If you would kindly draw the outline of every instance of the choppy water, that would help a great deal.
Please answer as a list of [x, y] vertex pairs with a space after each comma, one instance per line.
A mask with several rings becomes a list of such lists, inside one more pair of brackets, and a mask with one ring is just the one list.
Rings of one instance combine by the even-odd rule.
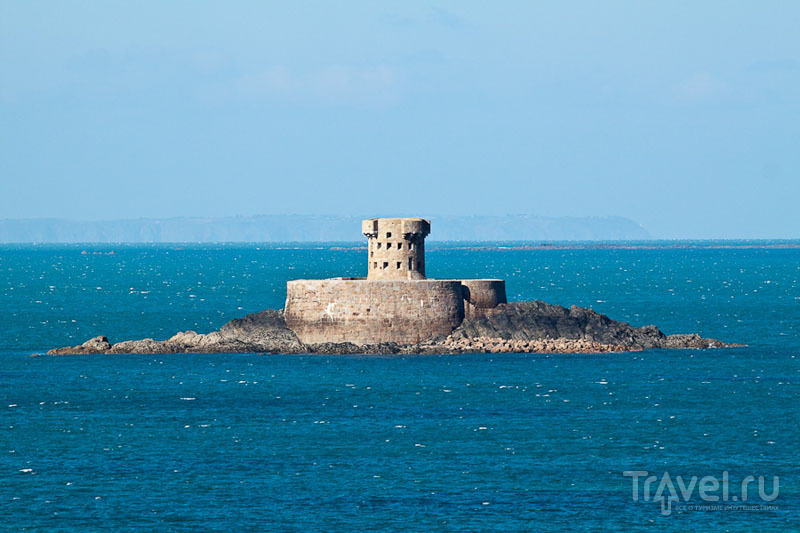
[[[406, 357], [211, 355], [27, 357], [31, 353], [105, 334], [113, 341], [150, 336], [164, 339], [179, 330], [207, 331], [246, 313], [283, 305], [285, 280], [361, 274], [364, 251], [266, 246], [81, 246], [0, 246], [0, 524], [8, 529], [305, 530], [433, 529], [454, 530], [630, 529], [653, 526], [663, 529], [782, 530], [799, 528], [800, 370], [800, 250], [517, 250], [472, 252], [444, 247], [427, 253], [428, 274], [435, 277], [504, 277], [510, 299], [538, 298], [565, 305], [583, 305], [637, 325], [655, 323], [668, 333], [689, 332], [750, 345], [746, 348], [715, 351], [660, 351], [599, 355], [479, 355]], [[632, 501], [631, 480], [622, 476], [624, 470], [645, 470], [658, 476], [730, 476], [734, 495], [745, 475], [780, 476], [780, 493], [769, 510], [675, 510], [665, 517], [658, 502]]]

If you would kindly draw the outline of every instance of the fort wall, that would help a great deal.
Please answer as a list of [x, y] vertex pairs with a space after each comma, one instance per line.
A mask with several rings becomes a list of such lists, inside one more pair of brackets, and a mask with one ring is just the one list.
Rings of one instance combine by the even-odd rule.
[[497, 279], [430, 280], [425, 277], [424, 239], [430, 233], [430, 221], [420, 218], [375, 218], [362, 221], [362, 231], [368, 240], [368, 278], [336, 278], [317, 280], [295, 280], [287, 283], [287, 296], [284, 314], [287, 327], [305, 344], [339, 343], [348, 342], [359, 345], [393, 342], [400, 344], [417, 344], [439, 336], [447, 336], [467, 318], [489, 315], [500, 303], [506, 303], [505, 281]]
[[347, 279], [325, 279], [321, 280], [295, 280], [287, 283], [287, 297], [285, 309], [286, 324], [304, 344], [335, 342], [350, 342], [358, 345], [394, 342], [401, 344], [415, 344], [440, 335], [447, 335], [460, 324], [464, 317], [464, 302], [462, 282], [455, 280], [374, 281]]

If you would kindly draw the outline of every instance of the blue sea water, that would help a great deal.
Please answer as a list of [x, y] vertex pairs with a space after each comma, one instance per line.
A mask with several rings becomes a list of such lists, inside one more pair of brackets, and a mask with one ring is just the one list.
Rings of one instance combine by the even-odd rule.
[[[0, 527], [10, 530], [172, 530], [359, 531], [364, 530], [529, 531], [552, 530], [800, 530], [800, 249], [468, 250], [436, 245], [427, 254], [427, 273], [433, 277], [505, 277], [510, 300], [541, 299], [557, 304], [586, 306], [636, 325], [657, 324], [665, 333], [692, 332], [748, 346], [725, 350], [683, 350], [591, 355], [496, 354], [393, 357], [232, 354], [29, 357], [32, 353], [106, 334], [113, 341], [146, 337], [165, 338], [180, 330], [210, 331], [243, 314], [283, 306], [287, 279], [362, 275], [365, 251], [344, 246], [188, 245], [0, 246]], [[768, 506], [748, 510], [732, 500], [706, 503], [695, 490], [688, 504], [680, 499], [666, 516], [659, 501], [633, 497], [631, 479], [621, 472], [637, 470], [661, 477], [729, 476], [733, 496], [746, 476], [764, 476], [771, 493], [773, 476], [779, 476], [779, 496], [763, 502], [752, 484], [748, 504]]]

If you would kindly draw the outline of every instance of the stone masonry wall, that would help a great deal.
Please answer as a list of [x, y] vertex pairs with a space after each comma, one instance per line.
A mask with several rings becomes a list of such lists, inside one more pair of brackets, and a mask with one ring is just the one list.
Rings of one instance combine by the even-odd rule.
[[321, 280], [297, 280], [288, 282], [285, 312], [286, 323], [304, 344], [332, 342], [350, 342], [358, 345], [394, 342], [405, 344], [416, 344], [435, 336], [447, 335], [460, 324], [464, 317], [464, 302], [461, 281], [450, 280], [365, 281], [361, 280], [325, 279]]

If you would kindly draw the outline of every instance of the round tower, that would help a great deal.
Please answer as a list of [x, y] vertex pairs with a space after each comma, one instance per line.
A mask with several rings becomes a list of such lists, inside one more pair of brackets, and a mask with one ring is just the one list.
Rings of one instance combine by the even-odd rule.
[[419, 218], [377, 218], [362, 220], [362, 232], [368, 239], [368, 280], [420, 280], [425, 279], [424, 239], [430, 232], [430, 221]]

